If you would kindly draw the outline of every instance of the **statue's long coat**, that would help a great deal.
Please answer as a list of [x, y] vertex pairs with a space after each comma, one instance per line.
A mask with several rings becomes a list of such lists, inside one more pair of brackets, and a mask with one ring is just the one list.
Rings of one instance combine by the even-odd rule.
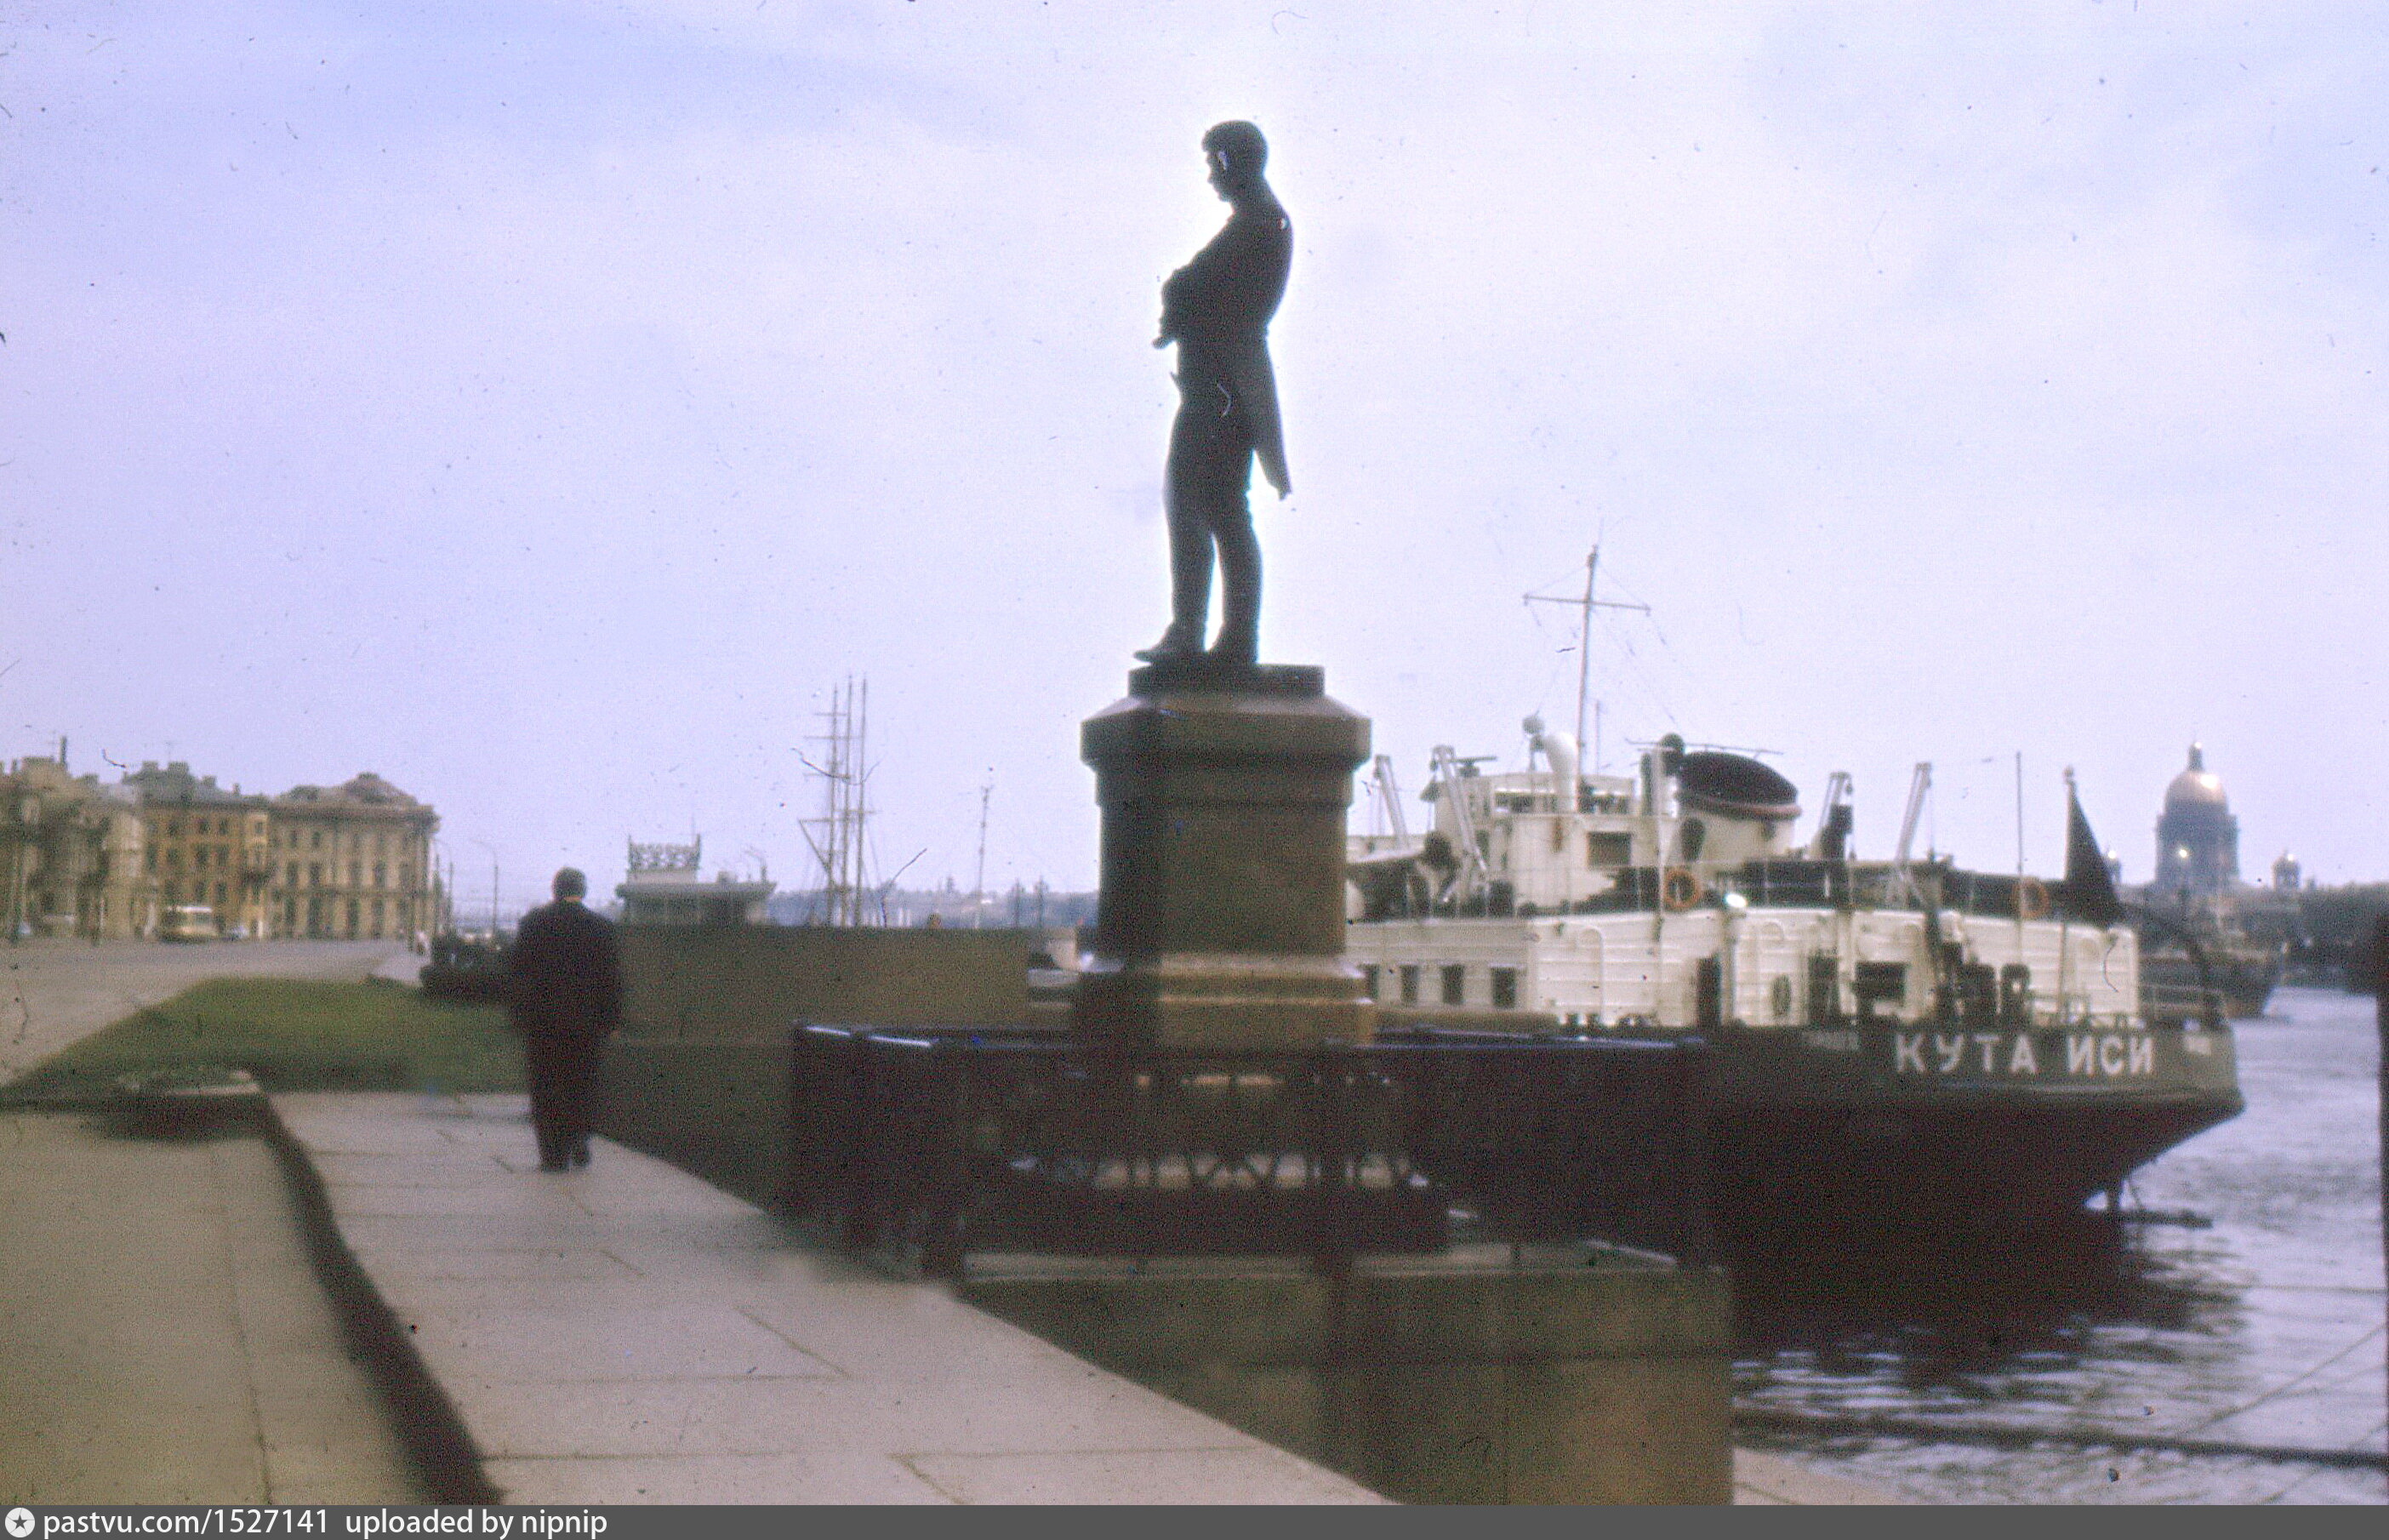
[[1284, 294], [1291, 261], [1291, 222], [1265, 186], [1235, 210], [1216, 237], [1164, 284], [1161, 338], [1180, 342], [1178, 379], [1186, 409], [1207, 409], [1208, 399], [1217, 396], [1222, 415], [1241, 415], [1251, 430], [1256, 454], [1265, 476], [1282, 496], [1291, 490], [1266, 330]]

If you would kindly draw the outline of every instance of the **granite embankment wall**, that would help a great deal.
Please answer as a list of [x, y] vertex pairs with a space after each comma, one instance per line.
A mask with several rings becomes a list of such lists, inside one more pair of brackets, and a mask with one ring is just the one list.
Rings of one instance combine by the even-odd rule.
[[1731, 1500], [1730, 1291], [1722, 1272], [1611, 1255], [1597, 1268], [1574, 1252], [1523, 1260], [1496, 1254], [1358, 1258], [1351, 1267], [1326, 1272], [1294, 1261], [1190, 1259], [1105, 1264], [1076, 1259], [976, 1258], [962, 1297], [1093, 1362], [1403, 1502], [1448, 1504], [1717, 1504]]
[[956, 930], [809, 927], [624, 927], [621, 935], [626, 979], [625, 1033], [645, 1038], [718, 1039], [778, 1031], [795, 1021], [897, 1026], [1011, 1026], [1028, 1020], [1028, 958], [1043, 933], [1026, 930]]
[[1045, 933], [1028, 930], [941, 930], [765, 927], [624, 927], [621, 935], [627, 989], [623, 1030], [608, 1045], [599, 1096], [598, 1130], [767, 1207], [778, 1198], [786, 1152], [791, 1031], [805, 1022], [884, 1026], [1016, 1026], [1031, 1020], [1027, 967]]

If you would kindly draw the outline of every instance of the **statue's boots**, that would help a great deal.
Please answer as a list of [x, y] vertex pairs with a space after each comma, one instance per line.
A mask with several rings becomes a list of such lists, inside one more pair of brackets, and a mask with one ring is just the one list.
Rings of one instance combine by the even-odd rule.
[[1260, 576], [1257, 549], [1247, 549], [1239, 562], [1223, 562], [1221, 629], [1206, 657], [1213, 663], [1225, 668], [1250, 669], [1256, 665]]
[[1240, 632], [1224, 629], [1205, 656], [1207, 661], [1221, 668], [1249, 670], [1257, 665], [1257, 636], [1250, 631]]
[[1135, 657], [1147, 663], [1161, 664], [1192, 659], [1202, 654], [1202, 648], [1199, 632], [1191, 632], [1173, 622], [1165, 632], [1160, 639], [1153, 647], [1135, 652]]

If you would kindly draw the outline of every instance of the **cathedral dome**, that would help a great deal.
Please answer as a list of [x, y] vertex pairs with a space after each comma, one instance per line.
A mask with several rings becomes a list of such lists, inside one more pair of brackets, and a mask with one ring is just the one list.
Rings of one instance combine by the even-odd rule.
[[2164, 799], [2166, 812], [2197, 808], [2209, 808], [2218, 811], [2228, 810], [2228, 798], [2221, 777], [2204, 768], [2202, 746], [2193, 743], [2190, 748], [2187, 766], [2169, 785]]

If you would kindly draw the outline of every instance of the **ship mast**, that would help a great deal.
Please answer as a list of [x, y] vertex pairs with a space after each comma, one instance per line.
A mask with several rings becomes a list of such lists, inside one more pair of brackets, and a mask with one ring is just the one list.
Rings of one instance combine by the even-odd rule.
[[798, 757], [824, 784], [824, 809], [821, 816], [804, 821], [804, 834], [822, 869], [824, 922], [833, 926], [863, 924], [868, 884], [865, 836], [869, 810], [867, 801], [867, 737], [868, 684], [849, 676], [841, 688], [833, 689], [829, 707], [822, 713], [827, 730], [811, 740], [825, 745], [824, 765]]
[[[1576, 738], [1580, 753], [1587, 743], [1586, 732], [1590, 694], [1590, 638], [1594, 611], [1599, 609], [1629, 610], [1649, 614], [1648, 605], [1620, 601], [1597, 600], [1594, 594], [1600, 546], [1596, 541], [1587, 557], [1584, 590], [1580, 599], [1532, 594], [1525, 596], [1526, 601], [1572, 605], [1580, 610], [1578, 699], [1577, 704]], [[1590, 761], [1579, 761], [1597, 774], [1602, 757], [1596, 743]], [[1594, 727], [1598, 733], [1598, 717], [1594, 717]]]

